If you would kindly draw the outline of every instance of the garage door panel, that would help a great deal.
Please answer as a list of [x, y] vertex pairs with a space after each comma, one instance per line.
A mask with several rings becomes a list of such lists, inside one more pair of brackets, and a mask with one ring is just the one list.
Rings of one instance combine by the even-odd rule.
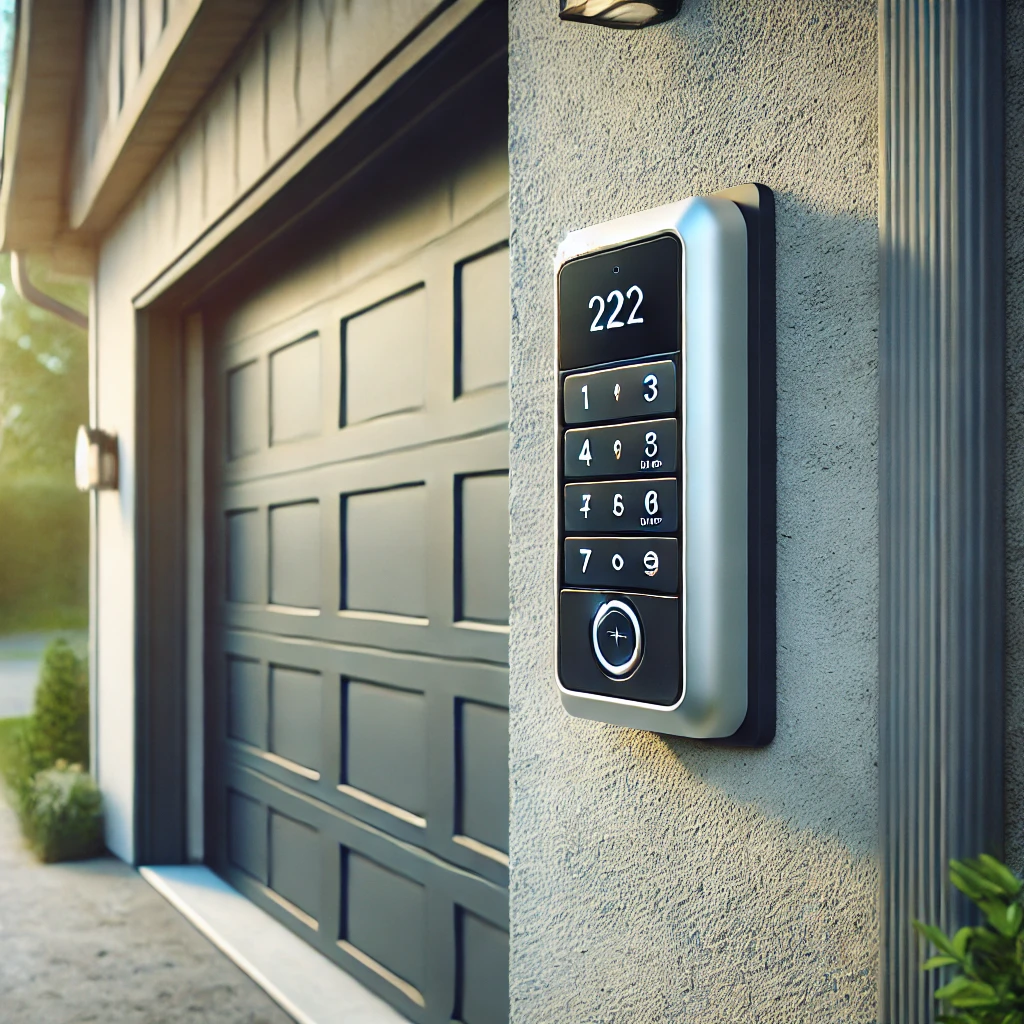
[[422, 993], [426, 987], [426, 951], [428, 946], [427, 895], [424, 884], [348, 848], [342, 848], [342, 879], [343, 909], [339, 940], [348, 945], [354, 955], [361, 954], [386, 971], [392, 984], [404, 982], [410, 988], [405, 993], [414, 1001], [424, 1002]]
[[[272, 862], [275, 827], [280, 834], [278, 858], [286, 858], [273, 887], [249, 871], [227, 862], [223, 869], [230, 882], [274, 916], [303, 934], [311, 943], [374, 990], [390, 999], [414, 1020], [429, 1024], [458, 1019], [457, 1013], [473, 1012], [481, 1024], [504, 1024], [507, 1012], [499, 978], [497, 994], [488, 988], [499, 974], [508, 931], [507, 897], [504, 889], [395, 839], [316, 800], [300, 796], [254, 772], [235, 767], [228, 770], [229, 793], [238, 794], [269, 814]], [[309, 904], [318, 883], [320, 916], [315, 925], [299, 901]], [[289, 875], [290, 866], [305, 865], [302, 881]], [[407, 941], [414, 935], [426, 936], [417, 948]]]
[[457, 771], [455, 800], [456, 806], [455, 834], [507, 855], [508, 847], [508, 709], [478, 702], [459, 699], [456, 705], [457, 726], [456, 731]]
[[455, 597], [455, 616], [457, 620], [507, 626], [509, 617], [508, 580], [509, 521], [508, 512], [508, 472], [459, 476], [456, 482], [455, 534], [457, 591]]
[[511, 317], [509, 279], [509, 250], [506, 243], [471, 258], [456, 265], [456, 395], [462, 395], [486, 388], [507, 384], [509, 377], [509, 345]]
[[426, 484], [420, 482], [376, 491], [342, 495], [341, 543], [343, 580], [341, 606], [345, 610], [366, 611], [428, 619], [429, 496]]
[[[232, 884], [413, 1019], [428, 1024], [503, 1024], [507, 1021], [508, 421], [508, 213], [501, 172], [503, 146], [478, 146], [476, 140], [444, 154], [447, 178], [432, 182], [425, 167], [415, 177], [423, 186], [392, 193], [375, 214], [357, 203], [343, 238], [280, 252], [280, 272], [208, 318], [220, 328], [207, 391], [210, 471], [207, 665], [213, 747], [210, 807], [212, 859]], [[453, 167], [480, 158], [480, 168]]]
[[464, 1024], [485, 1024], [506, 1019], [509, 1005], [509, 935], [507, 931], [460, 907], [457, 918], [459, 966], [455, 974], [459, 981], [454, 1019]]
[[338, 426], [345, 427], [401, 412], [415, 411], [423, 407], [427, 400], [426, 377], [428, 361], [428, 330], [426, 310], [426, 287], [422, 284], [386, 299], [369, 309], [356, 313], [341, 320], [342, 381]]
[[285, 905], [289, 912], [301, 919], [311, 928], [318, 928], [317, 918], [322, 903], [320, 890], [321, 844], [319, 831], [309, 824], [273, 810], [270, 814], [269, 845], [269, 888]]
[[[418, 450], [396, 453], [364, 464], [321, 467], [280, 478], [260, 479], [225, 489], [228, 526], [243, 535], [244, 545], [228, 538], [228, 604], [224, 610], [224, 623], [233, 628], [456, 657], [506, 661], [507, 653], [507, 525], [507, 442], [503, 431], [448, 443], [434, 452], [428, 466]], [[253, 599], [269, 584], [261, 577], [261, 525], [269, 519], [272, 603], [261, 605]], [[296, 621], [296, 614], [308, 615], [308, 621]], [[231, 555], [239, 547], [238, 562]], [[250, 601], [229, 600], [234, 595]]]
[[[229, 378], [245, 366], [257, 394], [250, 404], [255, 422], [261, 425], [270, 385], [266, 364], [270, 356], [311, 331], [321, 337], [323, 427], [319, 436], [272, 446], [264, 435], [257, 450], [245, 445], [224, 468], [226, 482], [288, 471], [299, 465], [307, 466], [356, 459], [409, 446], [410, 438], [425, 444], [507, 424], [508, 325], [507, 256], [507, 206], [500, 204], [386, 273], [302, 312], [292, 326], [279, 324], [251, 334], [228, 334], [225, 361]], [[388, 338], [388, 331], [371, 323], [377, 314], [414, 300], [422, 306], [423, 322], [413, 327], [410, 316], [397, 344], [374, 344], [374, 338]], [[253, 326], [247, 320], [235, 326], [237, 332]], [[411, 354], [421, 346], [426, 361]], [[456, 286], [465, 273], [467, 287]], [[477, 296], [475, 288], [494, 294]], [[355, 329], [366, 319], [367, 330]], [[422, 407], [422, 412], [399, 412]]]
[[315, 333], [269, 352], [270, 404], [269, 432], [271, 445], [279, 445], [319, 435], [322, 427], [321, 388], [321, 338]]
[[265, 444], [264, 431], [267, 418], [263, 377], [264, 367], [260, 360], [254, 358], [230, 369], [227, 374], [226, 403], [228, 458], [234, 460], [259, 453]]
[[474, 664], [336, 648], [230, 633], [226, 636], [229, 666], [244, 654], [247, 670], [260, 679], [284, 662], [292, 671], [322, 681], [319, 705], [310, 700], [308, 715], [317, 707], [321, 721], [307, 730], [297, 762], [279, 752], [229, 740], [230, 760], [275, 782], [331, 806], [404, 841], [424, 846], [446, 861], [474, 871], [499, 884], [507, 883], [507, 670]]
[[425, 826], [427, 820], [429, 783], [427, 775], [427, 702], [424, 692], [355, 679], [343, 679], [342, 748], [341, 786], [388, 804], [421, 820]]
[[276, 665], [270, 665], [270, 749], [273, 754], [320, 776], [322, 767], [322, 754], [319, 725], [321, 721], [324, 679], [320, 673]]
[[226, 660], [227, 698], [227, 737], [266, 750], [268, 745], [268, 692], [265, 666], [255, 659], [229, 656]]
[[264, 517], [259, 508], [239, 508], [228, 511], [225, 517], [225, 546], [226, 561], [225, 584], [227, 601], [242, 604], [265, 604], [267, 594], [266, 571], [266, 551], [267, 543]]
[[270, 570], [269, 591], [270, 604], [301, 609], [319, 609], [322, 603], [321, 584], [321, 503], [316, 499], [270, 506], [268, 510]]
[[268, 811], [266, 805], [250, 796], [234, 790], [229, 790], [227, 804], [228, 817], [227, 826], [227, 858], [230, 863], [265, 885], [269, 877], [268, 834]]

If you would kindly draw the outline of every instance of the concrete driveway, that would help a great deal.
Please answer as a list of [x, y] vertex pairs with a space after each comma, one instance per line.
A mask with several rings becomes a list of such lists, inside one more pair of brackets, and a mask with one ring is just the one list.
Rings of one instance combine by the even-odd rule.
[[109, 857], [79, 864], [42, 866], [23, 848], [14, 814], [0, 801], [0, 1019], [5, 1024], [87, 1024], [287, 1024], [292, 1020], [257, 986], [216, 949], [131, 868]]
[[32, 633], [0, 637], [0, 719], [27, 715], [32, 710], [34, 693], [43, 652], [50, 641], [58, 637], [63, 637], [80, 653], [84, 653], [87, 646], [87, 635], [83, 632], [68, 631], [60, 633]]

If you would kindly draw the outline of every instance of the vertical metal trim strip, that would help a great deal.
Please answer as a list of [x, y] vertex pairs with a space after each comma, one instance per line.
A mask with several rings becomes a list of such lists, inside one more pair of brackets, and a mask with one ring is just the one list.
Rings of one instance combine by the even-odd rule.
[[1003, 832], [1003, 555], [1004, 351], [1003, 210], [1003, 5], [983, 0], [879, 0], [880, 276], [880, 624], [880, 818], [882, 869], [881, 1020], [901, 1024], [933, 1021], [938, 979], [920, 972], [922, 954], [911, 925], [916, 917], [953, 929], [969, 919], [969, 906], [949, 896], [945, 870], [948, 858], [1001, 851]]

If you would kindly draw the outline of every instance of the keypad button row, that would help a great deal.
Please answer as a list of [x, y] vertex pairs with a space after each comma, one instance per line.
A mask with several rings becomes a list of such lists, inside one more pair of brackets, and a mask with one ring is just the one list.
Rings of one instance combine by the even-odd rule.
[[564, 527], [567, 532], [612, 532], [674, 533], [678, 528], [678, 481], [673, 478], [649, 479], [567, 484], [564, 489]]
[[563, 408], [565, 423], [570, 424], [594, 423], [613, 420], [625, 420], [673, 414], [677, 407], [676, 369], [672, 360], [656, 361], [567, 376], [563, 386]]
[[679, 583], [679, 543], [676, 538], [660, 537], [584, 537], [568, 537], [564, 543], [564, 561], [565, 581], [566, 585], [593, 588], [613, 588], [617, 590], [644, 590], [662, 593], [676, 593]]
[[564, 476], [569, 479], [645, 475], [662, 476], [676, 472], [678, 457], [678, 422], [673, 418], [566, 430], [564, 437]]

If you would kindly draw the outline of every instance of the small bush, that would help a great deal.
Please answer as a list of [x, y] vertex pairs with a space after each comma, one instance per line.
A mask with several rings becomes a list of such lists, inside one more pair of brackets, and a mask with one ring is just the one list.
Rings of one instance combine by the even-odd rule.
[[33, 713], [28, 719], [4, 721], [2, 733], [3, 749], [0, 753], [0, 768], [29, 846], [45, 862], [93, 857], [103, 851], [102, 801], [98, 788], [81, 766], [89, 758], [87, 666], [62, 639], [51, 643], [44, 653]]
[[1024, 1024], [1024, 908], [1021, 903], [1024, 886], [1012, 871], [993, 857], [982, 855], [979, 859], [950, 862], [950, 878], [954, 885], [979, 907], [986, 921], [985, 925], [961, 928], [954, 936], [947, 936], [935, 926], [914, 922], [918, 931], [936, 947], [938, 954], [925, 962], [924, 970], [955, 967], [950, 981], [936, 992], [936, 999], [946, 1003], [953, 1012], [939, 1016], [937, 1020], [946, 1024]]
[[78, 657], [65, 641], [58, 639], [49, 644], [44, 653], [29, 735], [32, 759], [37, 770], [50, 767], [60, 758], [70, 763], [87, 764], [89, 755], [88, 712], [88, 674], [86, 661]]
[[52, 768], [39, 772], [27, 788], [21, 801], [20, 814], [24, 835], [30, 846], [41, 860], [48, 863], [88, 858], [99, 855], [103, 849], [102, 798], [96, 785], [78, 764], [70, 765], [60, 759]]

